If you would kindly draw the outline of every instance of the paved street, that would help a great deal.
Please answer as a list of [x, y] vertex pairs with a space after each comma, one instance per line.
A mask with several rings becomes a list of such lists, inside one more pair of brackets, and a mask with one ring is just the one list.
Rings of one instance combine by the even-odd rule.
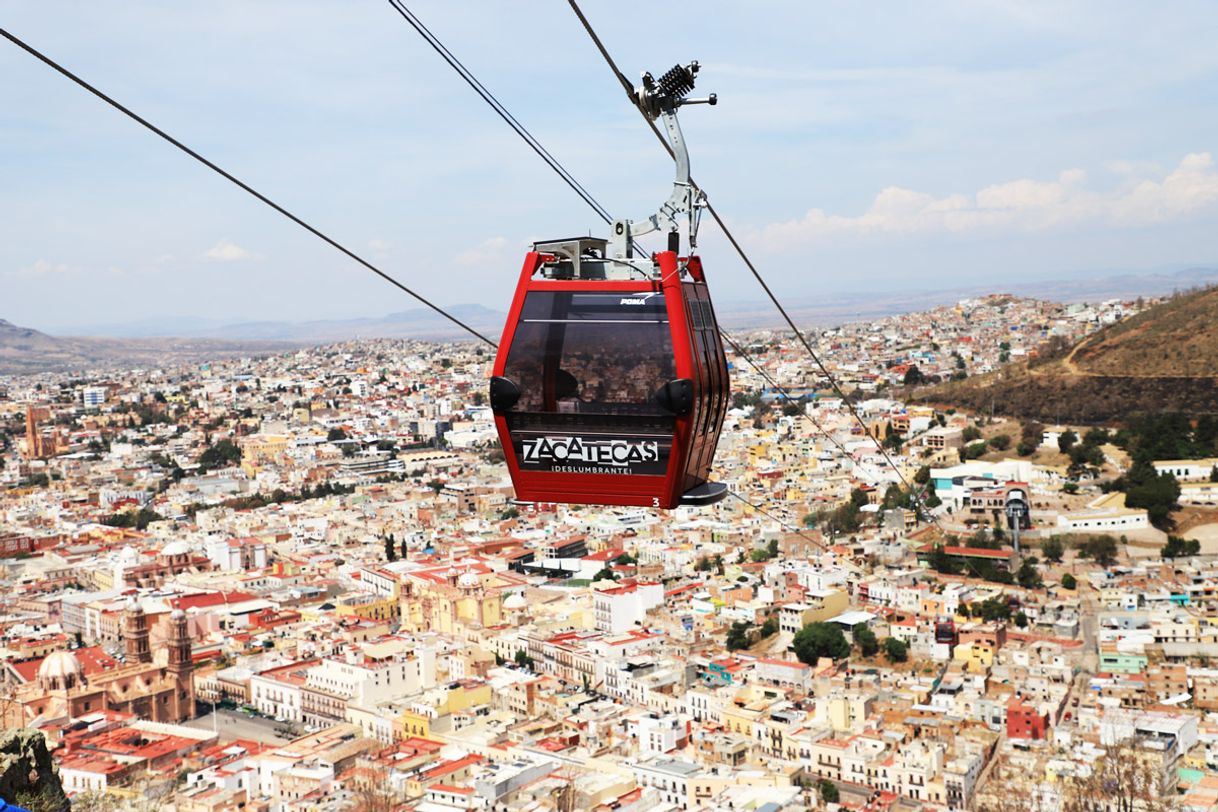
[[[239, 711], [218, 709], [214, 728], [224, 738], [244, 738], [270, 744], [284, 743], [290, 740], [279, 735], [276, 731], [282, 724], [264, 717], [250, 717]], [[207, 730], [213, 730], [213, 714], [209, 713], [186, 723], [190, 727]]]

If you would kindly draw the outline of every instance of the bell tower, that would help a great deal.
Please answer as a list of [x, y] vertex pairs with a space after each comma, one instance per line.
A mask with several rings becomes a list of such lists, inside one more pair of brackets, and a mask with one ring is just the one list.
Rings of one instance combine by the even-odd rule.
[[133, 597], [127, 604], [124, 614], [124, 629], [126, 664], [142, 663], [146, 664], [152, 662], [147, 618], [137, 598]]
[[168, 649], [167, 671], [174, 684], [172, 699], [173, 715], [175, 720], [179, 721], [192, 718], [194, 714], [193, 670], [192, 645], [188, 628], [188, 618], [181, 608], [173, 610], [170, 615], [170, 629], [167, 643]]

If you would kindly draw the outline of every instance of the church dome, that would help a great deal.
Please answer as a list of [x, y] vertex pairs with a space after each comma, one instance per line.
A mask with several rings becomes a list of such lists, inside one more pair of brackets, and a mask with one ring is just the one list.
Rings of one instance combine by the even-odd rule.
[[175, 608], [170, 614], [170, 618], [176, 620], [186, 617], [186, 614], [183, 609], [179, 608]]
[[481, 584], [478, 575], [472, 571], [466, 570], [458, 579], [458, 586], [462, 588], [478, 588]]
[[174, 541], [165, 545], [160, 554], [163, 556], [170, 557], [182, 555], [189, 555], [191, 551], [189, 546], [184, 541]]
[[37, 678], [42, 685], [50, 689], [69, 688], [84, 681], [83, 667], [75, 655], [68, 651], [56, 651], [48, 655], [40, 665], [37, 674]]
[[527, 608], [528, 603], [522, 593], [516, 592], [512, 592], [504, 601], [503, 608], [510, 611], [514, 611]]

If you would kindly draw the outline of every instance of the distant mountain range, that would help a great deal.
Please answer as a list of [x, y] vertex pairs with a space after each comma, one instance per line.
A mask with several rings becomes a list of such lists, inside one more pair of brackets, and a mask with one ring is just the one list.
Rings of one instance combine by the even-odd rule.
[[257, 341], [227, 341], [185, 338], [144, 338], [140, 339], [56, 337], [0, 319], [0, 374], [21, 374], [54, 371], [79, 371], [145, 367], [158, 367], [191, 361], [281, 351], [298, 346], [281, 342]]
[[[831, 293], [815, 297], [783, 297], [783, 304], [798, 323], [810, 326], [823, 326], [929, 309], [965, 298], [999, 292], [1065, 302], [1158, 295], [1218, 282], [1218, 267], [1195, 267], [1181, 270], [1055, 278], [1012, 278], [938, 290], [892, 290]], [[127, 323], [73, 327], [71, 334], [123, 338], [140, 338], [157, 336], [312, 343], [376, 337], [445, 340], [467, 337], [465, 332], [431, 310], [422, 308], [388, 314], [382, 317], [303, 321], [263, 321], [228, 323], [221, 320], [188, 317], [151, 319]], [[780, 327], [784, 324], [770, 302], [764, 300], [734, 301], [721, 298], [714, 304], [722, 326], [734, 329]], [[496, 340], [501, 332], [506, 312], [474, 304], [460, 304], [447, 308], [454, 316]]]
[[[465, 339], [469, 335], [438, 314], [424, 307], [378, 317], [341, 320], [226, 322], [201, 318], [161, 318], [119, 324], [84, 326], [70, 330], [78, 337], [56, 337], [0, 320], [0, 373], [166, 364], [167, 358], [192, 359], [276, 351], [297, 346], [362, 338], [397, 338], [431, 340]], [[1196, 267], [1179, 270], [1055, 278], [993, 279], [976, 285], [937, 290], [828, 293], [823, 296], [784, 298], [782, 302], [796, 322], [810, 327], [879, 318], [938, 307], [961, 299], [998, 292], [1065, 302], [1155, 296], [1218, 282], [1218, 267]], [[720, 323], [728, 329], [782, 328], [779, 315], [767, 300], [737, 301], [721, 297], [715, 304]], [[449, 306], [449, 312], [481, 333], [498, 339], [506, 313], [475, 304]]]

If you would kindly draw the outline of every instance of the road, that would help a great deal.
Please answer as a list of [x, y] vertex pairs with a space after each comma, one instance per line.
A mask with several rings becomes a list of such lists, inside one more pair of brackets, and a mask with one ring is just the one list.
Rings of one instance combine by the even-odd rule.
[[281, 744], [291, 740], [280, 735], [277, 731], [283, 725], [275, 720], [263, 717], [251, 717], [237, 710], [220, 709], [215, 713], [216, 718], [213, 724], [213, 714], [209, 713], [186, 723], [189, 727], [206, 730], [215, 730], [225, 739], [242, 738], [269, 744]]

